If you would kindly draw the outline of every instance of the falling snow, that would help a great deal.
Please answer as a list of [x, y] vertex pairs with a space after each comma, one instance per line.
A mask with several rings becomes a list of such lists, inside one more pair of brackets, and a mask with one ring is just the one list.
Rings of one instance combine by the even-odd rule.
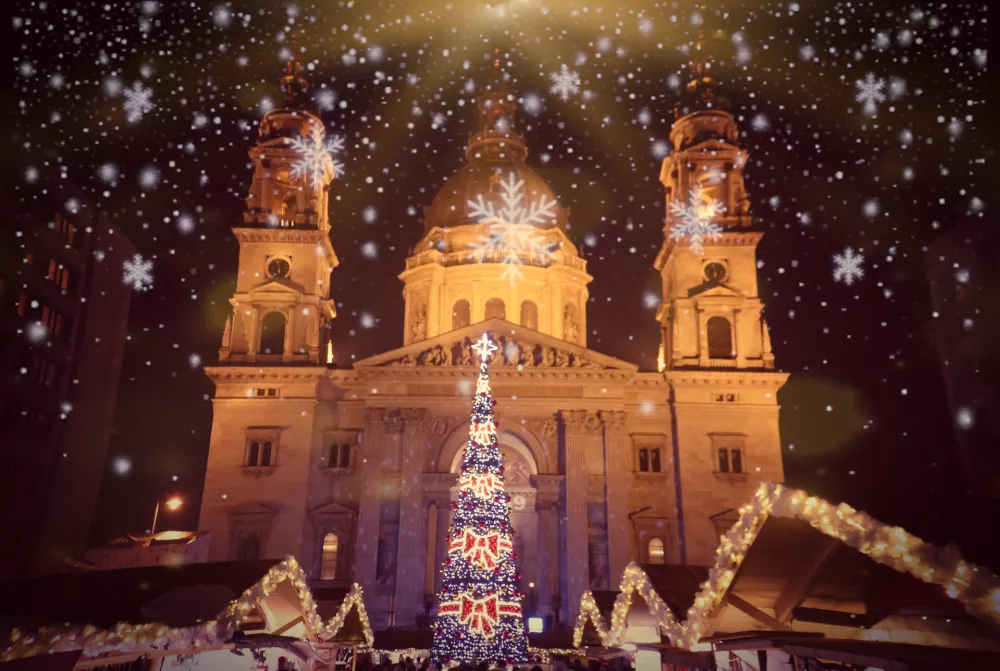
[[855, 253], [852, 248], [846, 247], [842, 253], [833, 255], [834, 268], [833, 277], [834, 281], [842, 282], [849, 286], [864, 276], [863, 264], [864, 260], [862, 253]]
[[126, 113], [126, 118], [129, 123], [136, 123], [141, 120], [144, 114], [151, 112], [154, 108], [152, 101], [152, 97], [153, 93], [152, 89], [144, 87], [141, 82], [135, 81], [130, 89], [124, 89], [125, 100], [123, 107]]
[[865, 114], [872, 117], [876, 116], [878, 109], [878, 103], [884, 102], [886, 97], [882, 90], [885, 88], [885, 80], [876, 78], [874, 74], [869, 72], [863, 80], [856, 80], [855, 85], [858, 90], [855, 101], [863, 103], [863, 110]]
[[153, 282], [152, 272], [154, 263], [150, 260], [144, 260], [141, 254], [136, 253], [133, 258], [123, 262], [123, 282], [132, 286], [135, 291], [146, 291], [152, 288]]
[[564, 101], [568, 101], [571, 96], [579, 93], [580, 89], [581, 81], [579, 76], [576, 72], [569, 70], [567, 64], [562, 64], [559, 71], [551, 73], [550, 77], [553, 82], [549, 92], [556, 94]]
[[704, 253], [704, 243], [721, 239], [722, 227], [714, 220], [725, 211], [723, 205], [714, 199], [703, 197], [696, 188], [691, 188], [688, 202], [678, 199], [672, 200], [670, 204], [670, 214], [671, 220], [669, 236], [672, 240], [689, 244], [693, 253], [700, 255]]

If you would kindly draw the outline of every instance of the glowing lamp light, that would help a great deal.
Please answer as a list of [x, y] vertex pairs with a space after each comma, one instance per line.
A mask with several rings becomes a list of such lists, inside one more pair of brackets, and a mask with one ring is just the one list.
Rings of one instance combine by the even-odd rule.
[[528, 629], [529, 633], [542, 633], [544, 630], [544, 619], [540, 617], [528, 617], [527, 620]]
[[182, 506], [183, 502], [181, 498], [174, 496], [176, 497], [172, 497], [165, 502], [165, 506], [171, 511], [175, 511]]

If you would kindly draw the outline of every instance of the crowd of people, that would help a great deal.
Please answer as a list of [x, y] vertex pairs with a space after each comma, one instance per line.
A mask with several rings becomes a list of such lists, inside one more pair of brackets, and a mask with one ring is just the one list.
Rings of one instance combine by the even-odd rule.
[[[624, 658], [613, 659], [611, 663], [592, 660], [586, 666], [580, 658], [570, 658], [553, 656], [550, 667], [552, 671], [634, 671], [633, 666]], [[358, 660], [357, 671], [440, 671], [429, 658], [417, 659], [406, 657], [395, 663], [384, 661], [380, 663], [373, 663], [369, 657], [362, 657]], [[504, 671], [503, 667], [493, 668], [486, 662], [482, 662], [477, 665], [462, 661], [457, 667], [457, 671]], [[513, 671], [544, 671], [541, 665], [536, 664], [532, 666], [523, 665], [513, 667]]]

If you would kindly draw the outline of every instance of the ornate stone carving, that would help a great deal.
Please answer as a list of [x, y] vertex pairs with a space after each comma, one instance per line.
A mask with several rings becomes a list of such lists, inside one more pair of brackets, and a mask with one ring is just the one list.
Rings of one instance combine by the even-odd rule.
[[598, 416], [588, 411], [562, 411], [563, 420], [566, 426], [567, 433], [574, 434], [579, 434], [591, 436], [598, 435], [602, 432], [603, 424]]
[[376, 430], [380, 427], [386, 414], [386, 409], [382, 408], [377, 408], [367, 407], [365, 411], [364, 430], [367, 432]]
[[388, 433], [398, 433], [403, 430], [404, 418], [398, 409], [387, 413], [383, 422], [384, 430]]
[[412, 329], [413, 341], [420, 341], [426, 338], [427, 323], [426, 314], [426, 310], [421, 306], [415, 311], [414, 320], [414, 325]]
[[607, 427], [608, 431], [625, 431], [626, 413], [621, 411], [601, 411], [600, 415]]
[[423, 408], [406, 408], [401, 410], [401, 415], [406, 427], [407, 431], [419, 431], [428, 423], [429, 411]]
[[446, 433], [448, 426], [448, 422], [446, 418], [439, 416], [435, 416], [430, 421], [430, 430], [434, 435], [441, 436]]
[[[564, 349], [533, 344], [525, 344], [507, 336], [500, 336], [497, 340], [500, 351], [494, 362], [494, 366], [515, 367], [522, 369], [551, 368], [604, 368], [604, 366], [578, 353], [574, 353]], [[471, 350], [469, 338], [449, 345], [436, 345], [417, 353], [408, 353], [388, 363], [398, 365], [447, 366], [476, 366], [477, 362]]]

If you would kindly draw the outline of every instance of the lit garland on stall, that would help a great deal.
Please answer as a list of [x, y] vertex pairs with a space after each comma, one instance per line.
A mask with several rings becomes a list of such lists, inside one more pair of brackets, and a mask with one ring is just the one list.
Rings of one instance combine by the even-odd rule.
[[13, 629], [10, 647], [0, 653], [0, 662], [46, 654], [82, 650], [86, 657], [95, 657], [111, 653], [126, 653], [159, 650], [193, 650], [206, 649], [226, 643], [255, 612], [261, 603], [268, 598], [281, 583], [288, 579], [300, 601], [304, 625], [311, 639], [328, 640], [334, 637], [342, 626], [351, 607], [357, 608], [366, 641], [370, 645], [375, 639], [363, 603], [361, 586], [355, 584], [344, 600], [337, 614], [325, 625], [319, 615], [304, 573], [294, 557], [289, 557], [274, 566], [256, 583], [230, 604], [216, 619], [190, 627], [172, 627], [157, 623], [133, 624], [122, 622], [110, 629], [102, 630], [89, 625], [81, 627], [45, 627], [32, 634]]
[[485, 333], [473, 347], [481, 361], [470, 425], [469, 437], [463, 458], [457, 500], [453, 502], [454, 516], [447, 538], [449, 553], [442, 566], [442, 582], [431, 656], [436, 665], [445, 667], [454, 666], [464, 661], [508, 665], [529, 660], [521, 603], [522, 596], [516, 587], [521, 576], [516, 572], [513, 540], [514, 532], [509, 521], [509, 496], [504, 489], [503, 462], [497, 443], [493, 401], [489, 384], [488, 361], [497, 348]]
[[644, 571], [634, 561], [626, 568], [612, 612], [610, 624], [606, 624], [590, 591], [584, 592], [574, 632], [573, 645], [580, 648], [587, 620], [592, 623], [605, 647], [618, 647], [623, 643], [633, 593], [637, 592], [644, 599], [662, 631], [674, 646], [690, 650], [709, 630], [711, 616], [719, 606], [735, 576], [737, 570], [769, 515], [805, 521], [821, 532], [854, 548], [881, 564], [943, 588], [948, 596], [962, 603], [969, 613], [1000, 623], [1000, 579], [988, 569], [966, 562], [955, 547], [940, 548], [911, 535], [902, 528], [884, 524], [845, 504], [834, 506], [803, 491], [762, 482], [752, 500], [741, 508], [739, 520], [720, 540], [715, 563], [683, 622], [679, 622], [655, 590]]

